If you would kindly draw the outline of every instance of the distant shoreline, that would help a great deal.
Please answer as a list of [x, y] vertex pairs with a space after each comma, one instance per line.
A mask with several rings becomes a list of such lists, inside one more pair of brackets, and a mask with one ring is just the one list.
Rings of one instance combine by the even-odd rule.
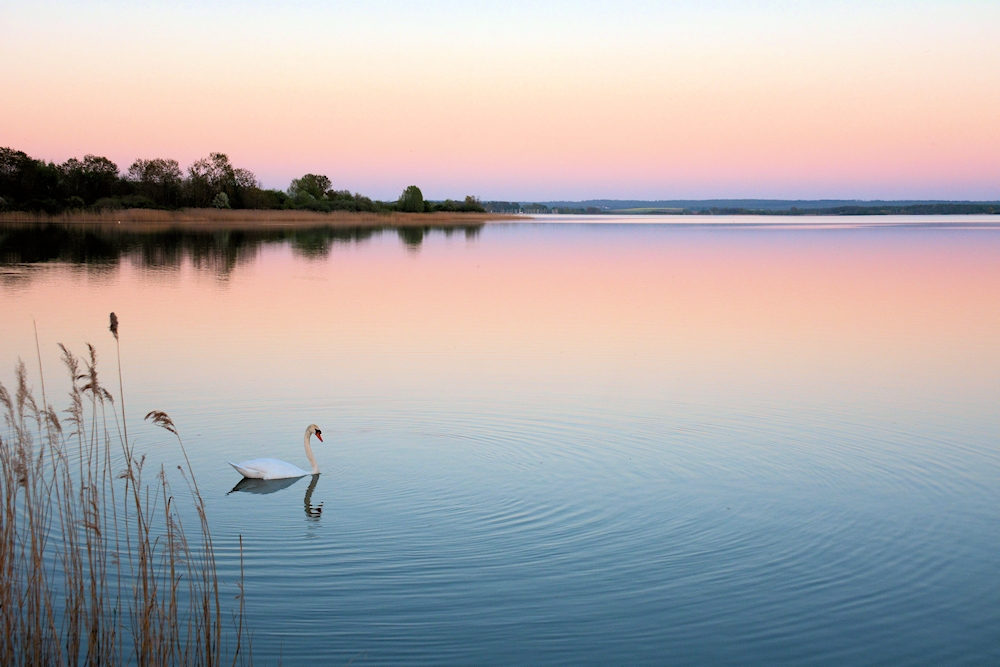
[[917, 204], [897, 206], [868, 206], [864, 205], [821, 208], [761, 209], [743, 208], [714, 208], [701, 210], [639, 209], [623, 209], [609, 212], [613, 214], [626, 215], [682, 215], [693, 216], [734, 215], [796, 217], [821, 216], [923, 216], [946, 215], [1000, 215], [1000, 205], [994, 204]]
[[94, 212], [72, 211], [52, 215], [38, 212], [12, 211], [0, 213], [0, 224], [38, 224], [109, 225], [126, 224], [130, 227], [157, 228], [175, 227], [216, 229], [258, 227], [312, 227], [321, 226], [344, 227], [462, 227], [494, 221], [524, 220], [526, 216], [500, 213], [457, 213], [449, 212], [415, 213], [394, 212], [380, 213], [343, 211], [323, 212], [303, 210], [257, 210], [249, 209], [233, 210], [204, 208], [174, 210], [138, 209], [103, 210]]
[[592, 200], [583, 202], [553, 202], [524, 205], [507, 202], [482, 202], [485, 209], [499, 213], [513, 213], [517, 211], [528, 214], [653, 216], [841, 216], [875, 216], [898, 215], [920, 216], [937, 215], [1000, 215], [1000, 202], [879, 202], [840, 202], [832, 200], [802, 201], [758, 200], [721, 200], [662, 202], [615, 202], [611, 200]]

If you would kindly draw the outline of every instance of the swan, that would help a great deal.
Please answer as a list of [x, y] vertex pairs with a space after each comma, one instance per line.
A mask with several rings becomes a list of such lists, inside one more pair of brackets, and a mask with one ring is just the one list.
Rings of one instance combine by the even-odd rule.
[[284, 461], [268, 458], [262, 458], [245, 461], [238, 464], [226, 461], [246, 478], [269, 480], [297, 478], [311, 474], [318, 475], [320, 471], [313, 454], [310, 444], [311, 435], [315, 435], [319, 441], [323, 442], [320, 428], [314, 424], [310, 424], [305, 431], [304, 440], [304, 447], [307, 458], [312, 465], [312, 472], [310, 473]]

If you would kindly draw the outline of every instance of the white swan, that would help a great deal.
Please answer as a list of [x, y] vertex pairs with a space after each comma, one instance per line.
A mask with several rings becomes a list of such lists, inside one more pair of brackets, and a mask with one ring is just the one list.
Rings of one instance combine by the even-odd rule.
[[304, 437], [304, 446], [307, 457], [312, 466], [312, 472], [310, 473], [284, 461], [268, 458], [261, 458], [247, 461], [236, 464], [226, 461], [246, 478], [269, 480], [295, 478], [311, 474], [315, 475], [321, 473], [313, 454], [310, 443], [311, 436], [316, 435], [317, 439], [322, 443], [321, 431], [314, 423], [307, 427]]

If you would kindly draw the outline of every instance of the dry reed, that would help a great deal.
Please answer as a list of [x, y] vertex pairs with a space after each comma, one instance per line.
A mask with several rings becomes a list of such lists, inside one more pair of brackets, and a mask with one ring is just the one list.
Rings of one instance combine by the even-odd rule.
[[[235, 646], [230, 652], [223, 647], [223, 624], [215, 556], [204, 503], [181, 437], [168, 414], [153, 411], [146, 418], [175, 435], [186, 465], [177, 467], [189, 487], [199, 523], [198, 540], [190, 541], [162, 465], [151, 484], [144, 480], [146, 456], [138, 456], [127, 435], [124, 411], [119, 415], [113, 394], [99, 381], [96, 350], [91, 345], [82, 359], [61, 345], [62, 358], [71, 378], [70, 404], [62, 421], [47, 401], [42, 380], [42, 404], [36, 402], [23, 361], [16, 366], [16, 387], [12, 394], [0, 383], [0, 405], [5, 412], [6, 432], [0, 442], [0, 665], [193, 665], [250, 664], [252, 658], [243, 615], [242, 560], [238, 611], [234, 614]], [[112, 315], [111, 329], [118, 340], [117, 318]], [[112, 448], [120, 448], [121, 458], [116, 462]]]
[[216, 229], [279, 226], [321, 225], [351, 227], [438, 227], [474, 225], [492, 221], [525, 219], [521, 216], [505, 214], [436, 212], [423, 214], [396, 212], [381, 213], [341, 211], [323, 212], [296, 210], [268, 210], [184, 209], [175, 211], [148, 209], [127, 209], [123, 210], [71, 211], [53, 215], [40, 212], [11, 211], [0, 213], [0, 223], [25, 223], [48, 224], [55, 223], [142, 224], [155, 227], [209, 228]]

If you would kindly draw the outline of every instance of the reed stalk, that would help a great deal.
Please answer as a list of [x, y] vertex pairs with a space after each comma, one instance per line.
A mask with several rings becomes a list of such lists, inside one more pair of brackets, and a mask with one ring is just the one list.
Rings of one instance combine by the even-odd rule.
[[[235, 647], [225, 646], [218, 574], [205, 505], [181, 436], [168, 415], [154, 411], [146, 417], [175, 435], [185, 464], [178, 468], [190, 491], [199, 527], [188, 536], [164, 466], [147, 482], [146, 456], [137, 454], [129, 441], [123, 412], [119, 416], [114, 395], [100, 382], [95, 348], [91, 345], [82, 359], [61, 346], [63, 362], [70, 377], [69, 405], [62, 420], [46, 399], [43, 381], [41, 406], [34, 397], [23, 361], [17, 364], [13, 392], [0, 383], [0, 411], [4, 412], [5, 428], [0, 438], [0, 665], [61, 666], [79, 665], [204, 666], [251, 664], [250, 635], [245, 626], [242, 575], [242, 539], [238, 607], [231, 620], [235, 633]], [[112, 332], [118, 340], [117, 319], [112, 315]], [[122, 393], [119, 347], [119, 405]]]

